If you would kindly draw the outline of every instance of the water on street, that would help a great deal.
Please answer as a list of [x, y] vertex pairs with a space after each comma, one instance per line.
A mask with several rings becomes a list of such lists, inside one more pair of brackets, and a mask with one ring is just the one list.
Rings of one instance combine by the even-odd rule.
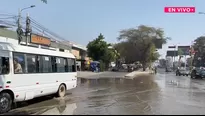
[[135, 115], [168, 114], [205, 114], [205, 80], [197, 79], [190, 79], [190, 77], [184, 76], [177, 77], [174, 73], [165, 73], [164, 70], [155, 75], [146, 77], [138, 77], [134, 79], [110, 78], [90, 79], [86, 79], [78, 78], [78, 87], [69, 92], [68, 94], [64, 99], [48, 97], [43, 98], [39, 98], [25, 105], [20, 106], [12, 111], [7, 114], [50, 114], [63, 115], [67, 114], [96, 115], [115, 115], [132, 115], [137, 114]]

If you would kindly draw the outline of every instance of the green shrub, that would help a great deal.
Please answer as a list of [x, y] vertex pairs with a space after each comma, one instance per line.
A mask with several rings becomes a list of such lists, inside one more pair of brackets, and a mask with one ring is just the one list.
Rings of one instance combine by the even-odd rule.
[[100, 70], [101, 72], [105, 71], [105, 63], [104, 62], [100, 60]]

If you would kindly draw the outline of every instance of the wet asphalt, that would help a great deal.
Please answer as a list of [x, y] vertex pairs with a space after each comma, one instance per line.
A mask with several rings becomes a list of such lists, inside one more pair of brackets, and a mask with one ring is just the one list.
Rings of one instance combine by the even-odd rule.
[[82, 115], [138, 115], [169, 114], [196, 115], [205, 114], [205, 80], [199, 79], [190, 79], [190, 77], [184, 76], [177, 76], [173, 73], [166, 73], [161, 69], [157, 75], [143, 76], [138, 77], [133, 79], [113, 78], [88, 79], [78, 78], [78, 87], [68, 92], [67, 96], [62, 99], [49, 96], [39, 98], [26, 102], [19, 103], [17, 108], [6, 114], [13, 114], [17, 115], [24, 114], [40, 114], [65, 115], [67, 114]]

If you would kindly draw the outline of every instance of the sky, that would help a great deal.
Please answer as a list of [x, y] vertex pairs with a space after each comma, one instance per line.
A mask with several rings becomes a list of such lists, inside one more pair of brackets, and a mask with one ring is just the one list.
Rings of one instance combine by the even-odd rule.
[[[163, 49], [159, 50], [160, 53], [164, 58], [169, 45], [190, 45], [193, 40], [200, 36], [205, 35], [205, 15], [198, 14], [198, 12], [205, 12], [205, 0], [47, 0], [49, 3], [45, 4], [39, 0], [1, 0], [0, 14], [3, 13], [14, 14], [18, 15], [18, 9], [27, 7], [31, 5], [36, 5], [36, 8], [28, 9], [22, 12], [23, 17], [24, 15], [25, 17], [28, 12], [30, 16], [44, 26], [61, 36], [72, 42], [80, 44], [86, 46], [88, 42], [93, 40], [101, 33], [105, 36], [105, 40], [111, 43], [115, 43], [120, 42], [116, 39], [119, 35], [119, 30], [126, 29], [136, 27], [143, 24], [144, 25], [151, 26], [159, 28], [163, 28], [165, 32], [165, 36], [172, 38], [167, 44], [163, 46]], [[196, 7], [196, 13], [164, 13], [164, 7], [170, 7], [172, 6], [187, 7], [191, 6]]]

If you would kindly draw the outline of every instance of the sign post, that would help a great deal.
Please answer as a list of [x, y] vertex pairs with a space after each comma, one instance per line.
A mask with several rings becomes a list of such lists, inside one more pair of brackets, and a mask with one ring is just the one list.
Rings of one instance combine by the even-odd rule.
[[172, 57], [173, 57], [173, 70], [175, 70], [175, 64], [174, 66], [175, 61], [175, 57], [179, 55], [178, 54], [176, 50], [177, 45], [176, 47], [176, 45], [172, 46], [168, 46], [168, 48], [174, 48], [174, 53]]

